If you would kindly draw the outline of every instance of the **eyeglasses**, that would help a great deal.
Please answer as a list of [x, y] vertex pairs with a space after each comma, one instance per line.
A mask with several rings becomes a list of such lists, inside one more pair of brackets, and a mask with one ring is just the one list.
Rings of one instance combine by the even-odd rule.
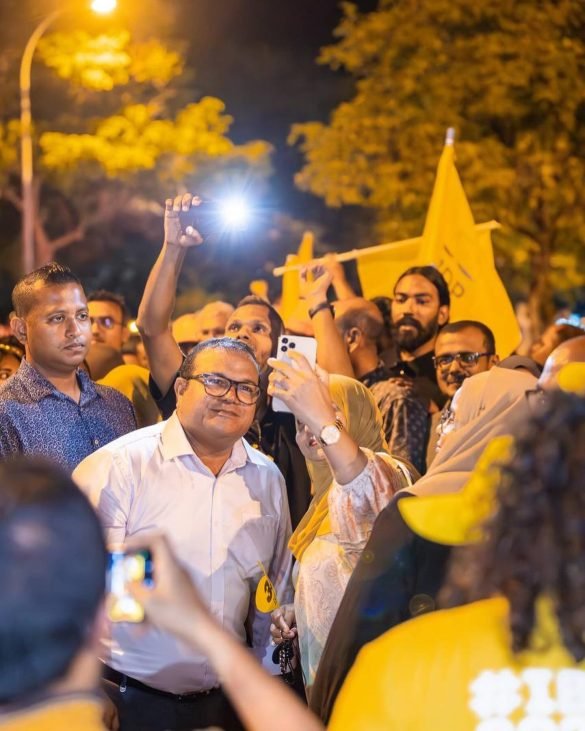
[[494, 355], [490, 352], [458, 352], [460, 353], [447, 354], [433, 357], [433, 362], [436, 369], [446, 369], [456, 360], [461, 367], [471, 367], [476, 365], [480, 357]]
[[123, 323], [115, 321], [112, 317], [108, 316], [96, 316], [92, 317], [90, 316], [91, 325], [96, 324], [105, 329], [110, 330], [116, 325], [120, 326], [124, 324]]
[[240, 382], [232, 380], [226, 377], [214, 374], [204, 373], [185, 377], [185, 380], [196, 380], [202, 384], [207, 395], [214, 397], [224, 397], [234, 386], [237, 400], [246, 405], [252, 405], [256, 403], [262, 391], [258, 385], [248, 382]]

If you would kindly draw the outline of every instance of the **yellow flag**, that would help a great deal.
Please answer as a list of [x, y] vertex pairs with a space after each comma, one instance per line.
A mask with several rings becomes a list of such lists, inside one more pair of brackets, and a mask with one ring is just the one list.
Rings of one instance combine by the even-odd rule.
[[521, 335], [512, 304], [495, 267], [490, 231], [477, 229], [455, 165], [453, 142], [445, 145], [439, 164], [434, 188], [424, 228], [419, 258], [422, 263], [435, 265], [442, 273], [448, 283], [451, 295], [450, 322], [468, 318], [479, 321], [489, 326], [495, 336], [497, 352], [504, 357], [513, 352], [520, 342]]
[[262, 574], [256, 590], [255, 599], [256, 608], [261, 612], [266, 613], [270, 612], [279, 607], [279, 604], [275, 588], [270, 580], [264, 567], [261, 562], [258, 562], [262, 570]]
[[249, 285], [250, 293], [257, 296], [262, 298], [268, 301], [269, 297], [268, 284], [266, 280], [252, 280]]
[[407, 269], [418, 264], [418, 256], [422, 238], [420, 237], [405, 245], [398, 243], [390, 249], [362, 256], [357, 259], [358, 274], [364, 297], [371, 299], [378, 296], [392, 296], [394, 286], [401, 274]]
[[[280, 313], [285, 324], [298, 309], [300, 293], [300, 284], [299, 271], [296, 270], [287, 272], [283, 275], [282, 290], [282, 295]], [[313, 259], [313, 253], [314, 235], [309, 231], [305, 231], [297, 253], [286, 256], [286, 266], [306, 264]]]
[[442, 153], [422, 237], [392, 249], [370, 254], [358, 260], [358, 271], [365, 298], [381, 295], [391, 296], [395, 284], [400, 274], [411, 266], [433, 264], [441, 271], [449, 286], [451, 297], [450, 321], [469, 319], [480, 321], [490, 327], [495, 336], [497, 352], [502, 357], [509, 355], [519, 344], [521, 336], [512, 305], [495, 266], [489, 227], [476, 226], [455, 165], [453, 143], [447, 143]]

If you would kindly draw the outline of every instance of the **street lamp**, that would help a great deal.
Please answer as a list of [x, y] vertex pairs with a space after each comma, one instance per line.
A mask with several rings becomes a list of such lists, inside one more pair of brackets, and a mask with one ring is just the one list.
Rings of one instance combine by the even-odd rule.
[[[26, 44], [21, 61], [19, 83], [20, 88], [21, 156], [22, 216], [22, 265], [24, 274], [28, 273], [34, 269], [35, 263], [35, 250], [34, 231], [35, 217], [36, 213], [33, 186], [33, 156], [31, 104], [30, 95], [32, 60], [39, 40], [50, 25], [68, 9], [66, 7], [55, 10], [39, 23]], [[104, 14], [113, 11], [117, 4], [116, 0], [93, 0], [91, 7], [94, 12]]]

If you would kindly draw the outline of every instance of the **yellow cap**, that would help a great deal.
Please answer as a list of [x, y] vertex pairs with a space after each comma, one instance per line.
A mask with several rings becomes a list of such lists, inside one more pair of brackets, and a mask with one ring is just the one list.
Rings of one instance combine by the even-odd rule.
[[585, 397], [585, 363], [579, 362], [572, 362], [563, 366], [560, 370], [557, 376], [557, 383], [560, 389], [566, 392], [577, 394], [578, 396]]
[[512, 454], [513, 438], [507, 435], [495, 438], [489, 443], [479, 459], [473, 472], [462, 490], [456, 493], [423, 496], [403, 499], [398, 502], [398, 507], [403, 518], [409, 527], [420, 536], [437, 543], [449, 545], [460, 545], [477, 542], [482, 539], [482, 525], [495, 509], [495, 497], [499, 479], [498, 463], [507, 461]]

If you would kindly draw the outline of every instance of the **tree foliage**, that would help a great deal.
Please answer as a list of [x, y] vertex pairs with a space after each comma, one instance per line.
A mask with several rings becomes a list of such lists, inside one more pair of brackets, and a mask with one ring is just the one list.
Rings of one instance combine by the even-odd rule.
[[39, 41], [38, 52], [46, 66], [54, 70], [60, 77], [85, 88], [100, 91], [108, 91], [117, 86], [126, 86], [132, 81], [142, 84], [150, 84], [160, 89], [182, 73], [184, 65], [183, 59], [178, 52], [170, 50], [156, 40], [140, 42], [132, 42], [130, 33], [123, 29], [116, 33], [102, 33], [94, 36], [86, 31], [78, 29], [68, 33], [54, 33]]
[[[33, 98], [38, 214], [35, 228], [37, 264], [54, 257], [57, 251], [75, 242], [92, 243], [84, 248], [103, 255], [106, 242], [129, 240], [138, 236], [160, 236], [160, 225], [153, 226], [153, 215], [160, 221], [162, 200], [186, 187], [212, 195], [219, 180], [244, 180], [248, 186], [261, 182], [269, 170], [270, 145], [258, 139], [244, 144], [234, 144], [229, 135], [233, 120], [221, 99], [193, 93], [191, 75], [185, 68], [183, 58], [175, 43], [172, 50], [159, 39], [135, 40], [125, 28], [94, 34], [79, 30], [49, 34], [41, 40], [37, 49], [35, 75], [44, 82]], [[18, 147], [19, 125], [16, 119], [0, 118], [0, 195], [21, 210]], [[105, 243], [96, 246], [96, 233]]]
[[489, 3], [455, 0], [380, 0], [377, 11], [362, 15], [353, 3], [344, 3], [344, 17], [335, 32], [339, 42], [323, 49], [318, 62], [346, 71], [355, 79], [355, 96], [334, 109], [328, 125], [314, 122], [294, 125], [289, 141], [300, 144], [306, 163], [295, 179], [299, 187], [323, 197], [329, 206], [356, 204], [374, 209], [378, 215], [377, 234], [389, 238], [420, 233], [446, 128], [457, 128], [457, 164], [477, 221], [496, 218], [505, 226], [496, 241], [499, 258], [528, 281], [534, 304], [546, 309], [553, 289], [585, 284], [583, 249], [585, 234], [585, 3], [581, 0], [493, 0]]

